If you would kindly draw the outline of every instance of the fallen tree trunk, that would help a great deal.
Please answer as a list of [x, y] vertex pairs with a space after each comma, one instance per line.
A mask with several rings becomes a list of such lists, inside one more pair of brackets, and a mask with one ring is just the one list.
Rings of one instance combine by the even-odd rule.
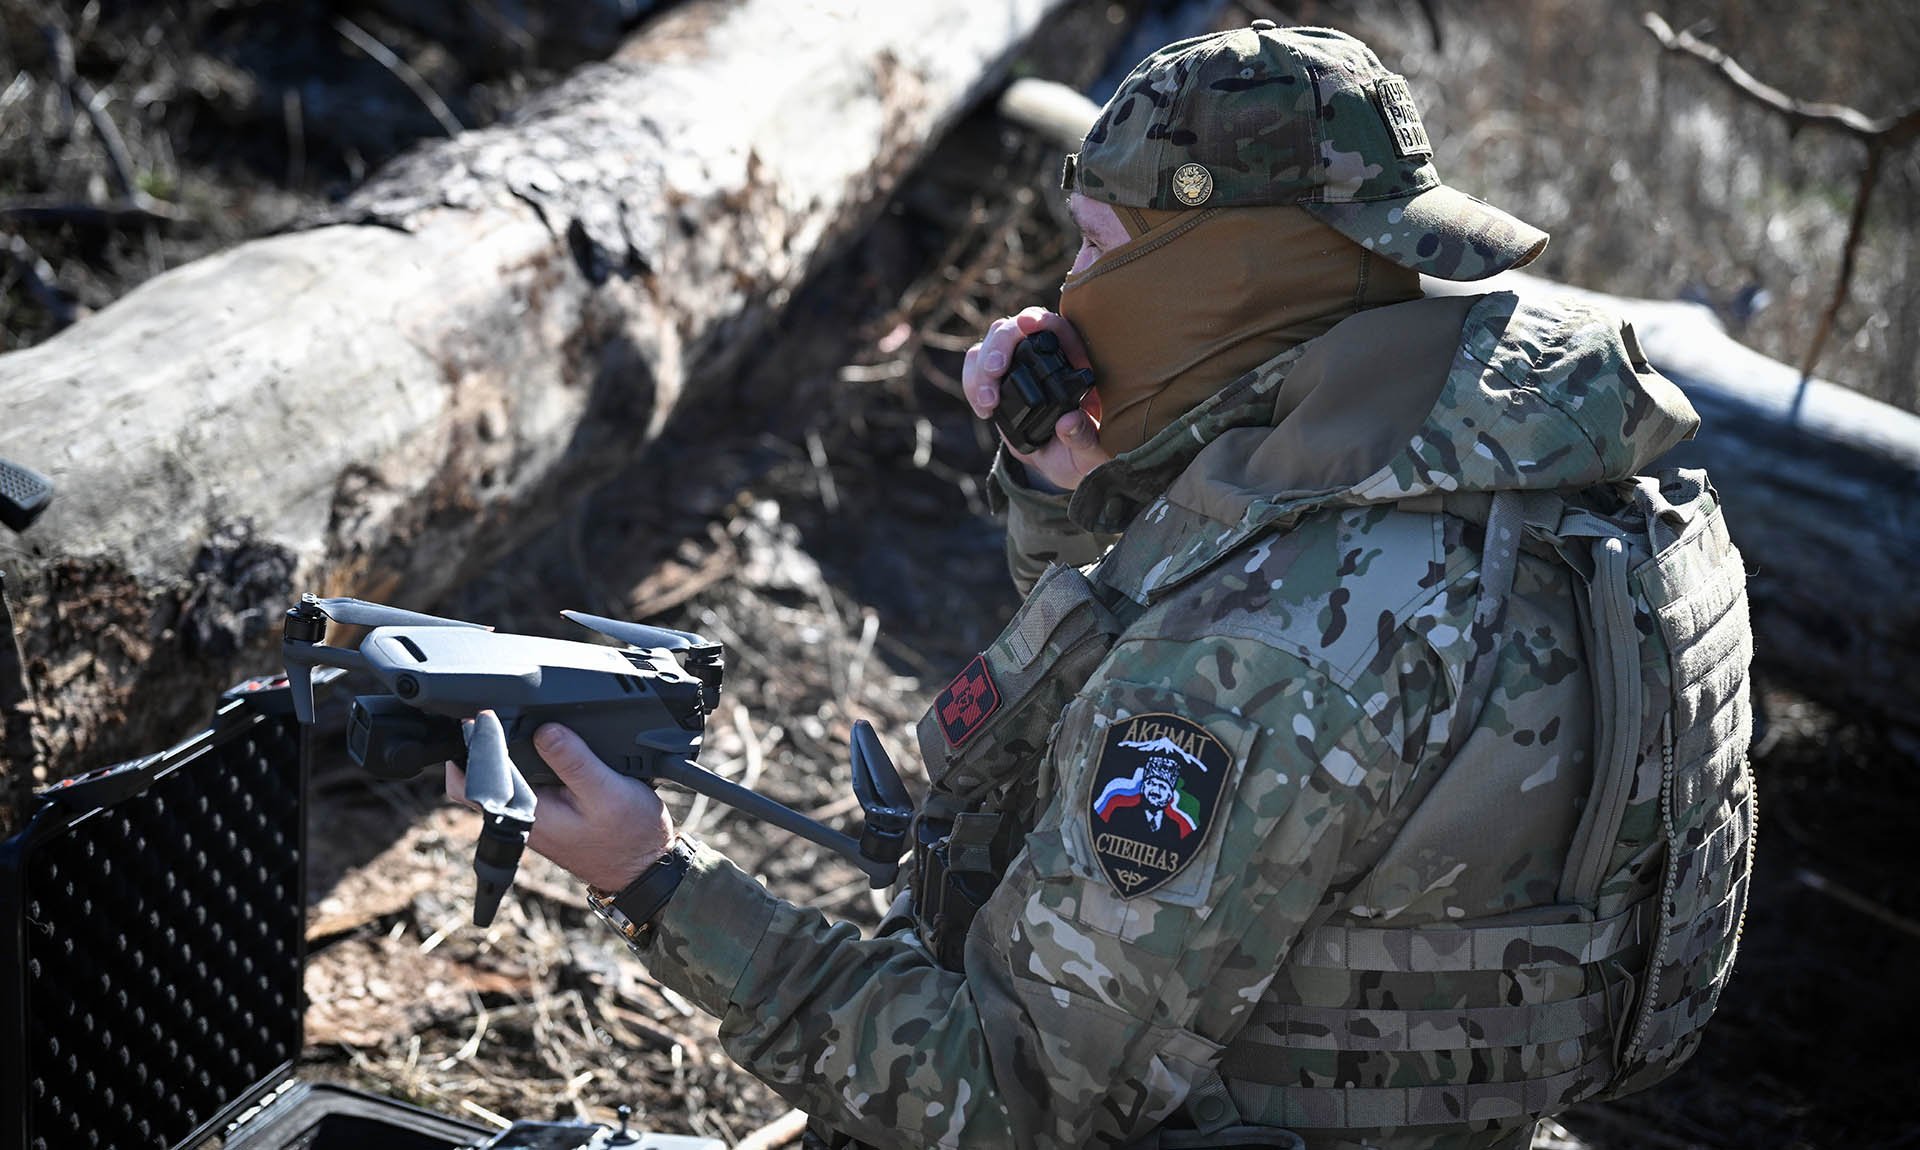
[[0, 540], [37, 703], [44, 768], [62, 774], [153, 748], [201, 717], [213, 689], [270, 660], [258, 654], [296, 588], [428, 603], [468, 567], [524, 537], [655, 437], [689, 382], [728, 371], [807, 274], [875, 212], [932, 138], [986, 86], [1056, 0], [847, 0], [804, 6], [789, 0], [701, 0], [675, 9], [499, 127], [420, 148], [390, 165], [320, 226], [247, 244], [165, 274], [42, 346], [0, 357], [0, 455], [51, 475], [58, 490], [52, 509], [23, 537]]

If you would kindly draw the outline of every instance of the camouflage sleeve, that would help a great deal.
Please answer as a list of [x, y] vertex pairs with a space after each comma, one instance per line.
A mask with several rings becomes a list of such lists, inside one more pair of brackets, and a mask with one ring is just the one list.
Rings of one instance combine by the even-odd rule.
[[[1398, 745], [1351, 697], [1299, 660], [1255, 643], [1212, 640], [1137, 647], [1106, 664], [1126, 669], [1128, 680], [1099, 676], [1069, 706], [1040, 772], [1054, 797], [967, 939], [964, 974], [940, 969], [910, 934], [864, 939], [850, 926], [773, 898], [757, 883], [705, 851], [661, 920], [648, 964], [656, 977], [719, 1014], [727, 1052], [792, 1103], [873, 1146], [1080, 1146], [1124, 1142], [1147, 1132], [1178, 1108], [1244, 1023], [1356, 839], [1375, 826], [1402, 770]], [[1174, 777], [1159, 819], [1148, 826], [1142, 803], [1101, 803], [1143, 773]], [[1149, 762], [1161, 742], [1185, 751]]]
[[1032, 1141], [1016, 1138], [1003, 1097], [1018, 1079], [995, 1065], [986, 1040], [983, 1011], [968, 976], [940, 968], [908, 932], [866, 940], [852, 924], [832, 923], [821, 912], [781, 900], [710, 849], [701, 845], [686, 879], [660, 916], [645, 958], [651, 975], [721, 1018], [721, 1042], [736, 1062], [794, 1105], [874, 1147], [1008, 1146]]
[[1027, 594], [1050, 565], [1082, 566], [1099, 558], [1118, 536], [1090, 533], [1072, 522], [1067, 513], [1070, 492], [1044, 492], [1029, 484], [1020, 473], [1025, 470], [1003, 450], [997, 455], [990, 474], [989, 495], [996, 511], [1004, 508], [1007, 518], [1006, 550], [1010, 574], [1021, 595]]

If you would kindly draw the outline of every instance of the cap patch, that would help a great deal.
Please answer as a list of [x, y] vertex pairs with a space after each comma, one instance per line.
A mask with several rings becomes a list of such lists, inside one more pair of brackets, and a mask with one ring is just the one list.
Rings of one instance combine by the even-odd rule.
[[1211, 196], [1214, 186], [1213, 176], [1205, 166], [1197, 163], [1186, 163], [1173, 173], [1172, 184], [1175, 197], [1188, 207], [1199, 206]]
[[1233, 765], [1231, 752], [1215, 737], [1193, 720], [1169, 713], [1148, 713], [1114, 721], [1092, 776], [1088, 812], [1090, 841], [1103, 872], [1122, 899], [1147, 893], [1169, 882], [1197, 856], [1210, 834], [1226, 779]]
[[1433, 149], [1406, 82], [1400, 76], [1388, 76], [1377, 80], [1373, 90], [1374, 98], [1393, 140], [1396, 153], [1401, 159], [1425, 158], [1433, 156]]
[[934, 706], [944, 737], [950, 747], [958, 747], [972, 737], [998, 707], [1000, 699], [982, 656], [977, 655], [936, 698]]

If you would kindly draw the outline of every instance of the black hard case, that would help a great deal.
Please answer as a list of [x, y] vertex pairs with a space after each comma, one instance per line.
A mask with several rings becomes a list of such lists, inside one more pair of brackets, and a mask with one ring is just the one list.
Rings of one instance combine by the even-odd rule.
[[50, 788], [21, 831], [0, 848], [0, 1146], [25, 1150], [184, 1150], [220, 1139], [231, 1150], [451, 1150], [483, 1141], [485, 1129], [371, 1095], [298, 1080], [291, 1072], [302, 1043], [306, 761], [285, 690], [254, 688], [223, 702], [210, 728], [167, 751]]

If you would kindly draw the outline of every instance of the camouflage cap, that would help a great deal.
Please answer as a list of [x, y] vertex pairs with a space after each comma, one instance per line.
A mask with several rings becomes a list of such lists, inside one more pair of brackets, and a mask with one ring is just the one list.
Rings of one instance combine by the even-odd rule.
[[1063, 187], [1112, 204], [1159, 209], [1295, 204], [1361, 245], [1405, 267], [1450, 280], [1477, 280], [1529, 262], [1546, 246], [1548, 234], [1439, 180], [1428, 138], [1404, 79], [1388, 71], [1363, 43], [1337, 30], [1278, 26], [1258, 19], [1250, 27], [1175, 42], [1148, 56], [1127, 76], [1065, 167]]

